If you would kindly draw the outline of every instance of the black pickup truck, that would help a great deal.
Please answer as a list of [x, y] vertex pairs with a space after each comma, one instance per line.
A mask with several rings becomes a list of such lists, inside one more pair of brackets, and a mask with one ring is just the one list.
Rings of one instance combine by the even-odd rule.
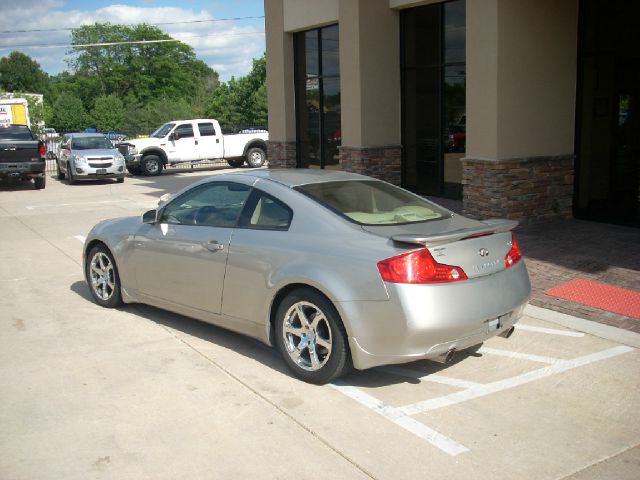
[[0, 180], [34, 180], [35, 189], [45, 189], [46, 181], [45, 171], [46, 161], [46, 148], [43, 142], [35, 138], [29, 128], [25, 125], [0, 126]]

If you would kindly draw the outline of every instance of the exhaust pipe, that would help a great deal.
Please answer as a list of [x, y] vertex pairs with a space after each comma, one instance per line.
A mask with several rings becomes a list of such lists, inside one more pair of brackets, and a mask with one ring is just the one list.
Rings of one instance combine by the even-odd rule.
[[512, 326], [510, 328], [499, 334], [499, 336], [504, 338], [507, 339], [512, 335], [516, 327]]
[[430, 359], [430, 360], [443, 364], [448, 364], [452, 362], [455, 355], [456, 351], [455, 349], [451, 349], [444, 353], [439, 355]]

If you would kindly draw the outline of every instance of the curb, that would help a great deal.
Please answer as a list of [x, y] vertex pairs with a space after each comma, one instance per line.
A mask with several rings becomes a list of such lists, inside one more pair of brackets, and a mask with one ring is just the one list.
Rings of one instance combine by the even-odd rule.
[[524, 310], [524, 314], [530, 317], [545, 321], [551, 322], [562, 326], [593, 335], [598, 337], [636, 348], [640, 348], [640, 334], [615, 327], [584, 319], [528, 304]]

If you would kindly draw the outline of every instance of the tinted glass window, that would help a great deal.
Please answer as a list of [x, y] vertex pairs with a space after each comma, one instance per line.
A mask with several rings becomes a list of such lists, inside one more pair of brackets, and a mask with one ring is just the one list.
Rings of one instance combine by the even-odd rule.
[[180, 124], [176, 129], [174, 133], [178, 135], [179, 135], [180, 138], [195, 137], [194, 136], [193, 128], [191, 124]]
[[198, 128], [201, 136], [214, 136], [216, 135], [214, 127], [212, 123], [198, 123]]
[[239, 226], [249, 228], [275, 230], [286, 230], [289, 228], [293, 214], [290, 208], [280, 201], [269, 195], [255, 189], [239, 222]]
[[32, 135], [28, 127], [24, 126], [19, 126], [15, 125], [15, 126], [4, 127], [0, 127], [0, 138], [4, 139], [21, 140], [33, 140]]
[[161, 223], [192, 225], [199, 225], [230, 228], [235, 227], [239, 216], [250, 192], [250, 187], [245, 185], [232, 183], [212, 183], [193, 188], [169, 203], [162, 212]]
[[167, 123], [158, 128], [152, 135], [152, 137], [157, 138], [162, 138], [169, 134], [169, 133], [173, 128], [176, 125], [173, 123]]
[[71, 142], [71, 146], [72, 150], [80, 150], [103, 149], [113, 149], [114, 147], [110, 140], [103, 136], [98, 136], [94, 137], [76, 137], [72, 138]]
[[356, 223], [364, 225], [391, 225], [423, 222], [442, 218], [447, 214], [435, 205], [407, 191], [382, 182], [375, 181], [354, 181], [332, 182], [313, 184], [297, 187], [298, 190], [306, 194], [315, 200]]

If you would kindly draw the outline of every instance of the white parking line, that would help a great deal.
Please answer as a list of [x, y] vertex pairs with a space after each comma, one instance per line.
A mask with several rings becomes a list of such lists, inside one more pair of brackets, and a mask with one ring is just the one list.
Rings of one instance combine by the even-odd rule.
[[84, 243], [86, 241], [86, 237], [81, 235], [77, 235], [72, 238], [74, 238], [78, 240], [82, 243]]
[[381, 415], [392, 422], [417, 436], [450, 455], [455, 456], [469, 451], [469, 449], [434, 430], [420, 422], [408, 416], [395, 407], [388, 406], [378, 399], [353, 386], [346, 385], [340, 381], [336, 381], [332, 387], [366, 407]]
[[564, 360], [555, 358], [524, 353], [490, 348], [486, 347], [482, 347], [479, 349], [479, 353], [486, 353], [492, 355], [501, 356], [505, 357], [531, 361], [549, 364], [554, 364], [565, 361]]
[[547, 328], [533, 326], [521, 324], [515, 324], [516, 329], [524, 330], [534, 332], [543, 333], [562, 336], [577, 337], [577, 338], [584, 337], [585, 334], [581, 332], [577, 332], [568, 330], [564, 330]]
[[633, 348], [625, 346], [618, 346], [606, 350], [569, 360], [562, 360], [552, 365], [528, 372], [517, 376], [494, 382], [436, 398], [401, 407], [397, 409], [407, 415], [413, 415], [457, 404], [509, 389], [576, 368], [607, 359], [633, 351]]

